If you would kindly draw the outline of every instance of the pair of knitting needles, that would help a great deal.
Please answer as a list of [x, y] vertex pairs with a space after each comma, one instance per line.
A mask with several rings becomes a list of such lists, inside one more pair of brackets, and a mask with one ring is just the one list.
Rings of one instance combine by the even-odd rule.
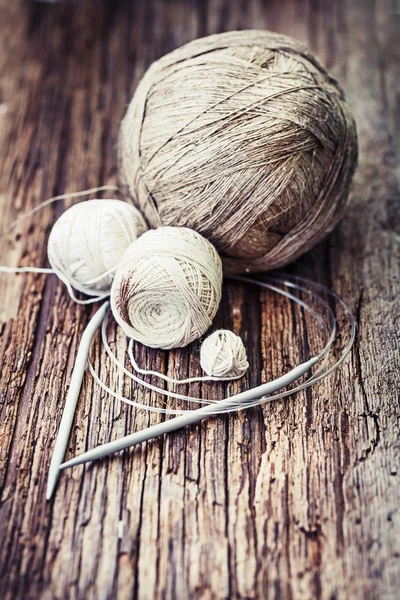
[[62, 464], [68, 442], [82, 383], [84, 373], [92, 339], [102, 322], [110, 304], [106, 301], [91, 319], [84, 332], [79, 346], [63, 413], [50, 465], [45, 499], [50, 500], [54, 492], [59, 475], [61, 470], [77, 465], [102, 458], [108, 455], [197, 422], [205, 418], [238, 406], [242, 406], [279, 390], [291, 384], [303, 375], [320, 360], [321, 356], [316, 356], [277, 379], [240, 393], [219, 402], [211, 407], [206, 406], [170, 420], [157, 424], [146, 429], [105, 444], [96, 447]]

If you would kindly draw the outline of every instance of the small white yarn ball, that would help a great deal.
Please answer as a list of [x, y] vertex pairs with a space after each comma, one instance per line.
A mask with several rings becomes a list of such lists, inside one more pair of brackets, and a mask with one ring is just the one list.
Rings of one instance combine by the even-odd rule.
[[200, 354], [200, 361], [202, 369], [210, 376], [225, 379], [232, 379], [242, 377], [249, 367], [245, 348], [242, 339], [230, 330], [221, 329], [214, 332], [206, 338], [201, 347]]
[[56, 222], [51, 231], [48, 242], [48, 259], [53, 269], [60, 277], [69, 282], [72, 287], [88, 295], [94, 296], [109, 291], [114, 276], [114, 272], [108, 274], [89, 286], [89, 282], [116, 267], [128, 246], [148, 228], [140, 212], [130, 204], [119, 200], [109, 199], [97, 199], [83, 202], [75, 205], [66, 210]]
[[149, 347], [167, 349], [183, 347], [203, 335], [210, 326], [220, 304], [222, 285], [222, 266], [220, 257], [212, 244], [198, 233], [188, 228], [162, 227], [158, 229], [148, 231], [130, 245], [124, 255], [115, 275], [111, 291], [111, 307], [116, 320], [127, 335]]

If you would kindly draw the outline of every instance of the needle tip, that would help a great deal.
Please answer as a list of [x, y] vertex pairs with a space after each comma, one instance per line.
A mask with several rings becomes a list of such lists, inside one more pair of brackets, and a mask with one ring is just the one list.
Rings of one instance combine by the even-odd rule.
[[79, 456], [63, 463], [59, 466], [59, 469], [62, 470], [78, 465], [83, 463], [84, 461], [80, 459], [80, 456]]
[[50, 501], [52, 497], [55, 489], [58, 478], [58, 472], [57, 474], [50, 477], [49, 478], [47, 483], [46, 494], [46, 501]]

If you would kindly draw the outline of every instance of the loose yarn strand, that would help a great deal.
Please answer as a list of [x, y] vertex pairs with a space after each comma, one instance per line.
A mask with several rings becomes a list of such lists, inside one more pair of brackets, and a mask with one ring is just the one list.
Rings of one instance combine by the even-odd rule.
[[0, 265], [0, 272], [15, 274], [24, 273], [49, 274], [53, 274], [57, 275], [60, 280], [64, 283], [67, 289], [68, 293], [72, 300], [79, 304], [83, 305], [90, 304], [100, 301], [109, 297], [109, 292], [102, 295], [99, 295], [89, 299], [83, 300], [79, 299], [75, 294], [73, 288], [68, 281], [64, 276], [62, 272], [55, 268], [25, 267], [11, 267]]
[[72, 300], [78, 304], [83, 305], [87, 305], [95, 303], [104, 300], [108, 298], [110, 294], [109, 292], [103, 294], [97, 295], [91, 298], [83, 300], [77, 297], [75, 293], [74, 289], [68, 280], [60, 270], [55, 267], [52, 272], [57, 275], [57, 276], [65, 285], [67, 289], [68, 293]]
[[135, 371], [143, 375], [150, 376], [155, 376], [160, 378], [164, 380], [169, 383], [180, 385], [198, 382], [215, 381], [231, 381], [239, 379], [242, 377], [242, 374], [232, 377], [199, 376], [182, 379], [178, 379], [172, 378], [166, 375], [156, 371], [141, 369], [138, 365], [134, 357], [133, 352], [133, 346], [134, 340], [130, 338], [128, 349], [128, 353], [132, 367], [136, 370]]
[[114, 266], [97, 277], [85, 282], [85, 285], [89, 285], [88, 286], [98, 282], [99, 281], [108, 275], [112, 274], [113, 273], [117, 270], [118, 266]]
[[55, 272], [52, 268], [26, 267], [12, 267], [4, 266], [0, 265], [0, 272], [9, 273], [16, 273], [14, 274], [23, 273], [29, 273], [50, 274], [54, 274]]
[[[108, 343], [106, 329], [106, 320], [104, 320], [101, 331], [102, 335], [102, 341], [107, 353], [116, 366], [128, 376], [129, 378], [152, 391], [174, 399], [202, 404], [217, 403], [219, 400], [206, 400], [175, 393], [165, 389], [163, 389], [146, 382], [128, 371], [124, 366], [116, 357], [112, 351]], [[169, 411], [174, 409], [159, 409], [169, 415]], [[181, 410], [173, 411], [173, 414], [182, 414]], [[143, 408], [143, 405], [139, 406]]]
[[109, 185], [105, 185], [103, 186], [97, 187], [82, 191], [78, 192], [73, 192], [55, 196], [42, 202], [32, 209], [26, 212], [21, 215], [11, 223], [7, 229], [3, 233], [3, 235], [6, 234], [16, 227], [17, 224], [22, 221], [31, 216], [45, 207], [57, 201], [62, 200], [73, 198], [81, 197], [102, 191], [120, 191], [117, 186]]

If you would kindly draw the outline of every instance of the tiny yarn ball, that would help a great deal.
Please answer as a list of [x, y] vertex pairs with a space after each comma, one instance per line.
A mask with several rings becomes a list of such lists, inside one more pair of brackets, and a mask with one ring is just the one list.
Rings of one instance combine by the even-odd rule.
[[200, 363], [202, 368], [209, 376], [216, 377], [223, 379], [233, 379], [241, 377], [245, 374], [249, 367], [245, 348], [242, 339], [230, 330], [222, 329], [214, 332], [209, 336], [205, 340], [201, 346], [200, 355]]
[[198, 233], [186, 228], [163, 227], [147, 231], [128, 247], [117, 270], [111, 289], [111, 308], [116, 320], [127, 335], [149, 347], [167, 349], [185, 346], [202, 335], [210, 326], [220, 304], [222, 285], [222, 265], [220, 257], [212, 244]]
[[[143, 216], [132, 204], [118, 200], [110, 199], [98, 199], [87, 201], [74, 205], [65, 211], [56, 222], [51, 230], [48, 242], [48, 258], [52, 268], [61, 279], [69, 283], [73, 288], [91, 296], [96, 296], [109, 290], [114, 276], [114, 272], [107, 273], [116, 267], [128, 246], [147, 229]], [[94, 283], [88, 283], [95, 279]]]
[[134, 203], [143, 213], [150, 226], [173, 225], [195, 229], [213, 243], [221, 255], [226, 273], [265, 271], [286, 265], [322, 239], [337, 224], [345, 209], [350, 185], [357, 161], [357, 139], [355, 123], [341, 87], [302, 43], [289, 37], [266, 31], [251, 30], [226, 32], [195, 40], [162, 57], [149, 68], [140, 83], [121, 124], [119, 144], [121, 178], [129, 187]]

